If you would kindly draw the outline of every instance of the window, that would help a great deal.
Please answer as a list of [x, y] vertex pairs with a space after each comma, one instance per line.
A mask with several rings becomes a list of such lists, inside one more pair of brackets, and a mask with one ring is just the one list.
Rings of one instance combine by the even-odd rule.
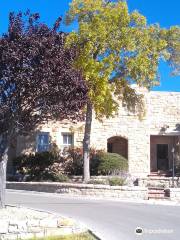
[[48, 151], [50, 146], [49, 141], [49, 133], [47, 132], [42, 132], [38, 134], [37, 138], [37, 142], [36, 151], [39, 152], [43, 152]]
[[62, 138], [63, 142], [63, 148], [67, 147], [71, 147], [73, 144], [73, 135], [70, 133], [62, 133], [63, 140]]

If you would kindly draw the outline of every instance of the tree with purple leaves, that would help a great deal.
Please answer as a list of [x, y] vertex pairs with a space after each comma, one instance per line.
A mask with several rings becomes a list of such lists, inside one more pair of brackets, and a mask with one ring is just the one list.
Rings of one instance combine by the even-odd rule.
[[39, 14], [31, 14], [28, 10], [25, 14], [21, 13], [10, 13], [9, 20], [9, 28], [7, 33], [0, 38], [0, 207], [4, 207], [5, 186], [6, 174], [6, 168], [8, 157], [8, 148], [15, 137], [19, 134], [34, 130], [40, 124], [47, 120], [80, 119], [83, 117], [83, 108], [87, 100], [87, 88], [83, 80], [81, 72], [74, 69], [72, 63], [77, 54], [76, 46], [72, 46], [69, 50], [64, 48], [66, 34], [59, 30], [61, 19], [59, 17], [52, 28], [41, 22]]

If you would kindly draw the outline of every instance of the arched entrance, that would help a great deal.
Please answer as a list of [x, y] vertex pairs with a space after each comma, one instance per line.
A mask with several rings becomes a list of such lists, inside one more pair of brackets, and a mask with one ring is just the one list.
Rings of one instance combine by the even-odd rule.
[[128, 140], [122, 137], [115, 136], [110, 138], [107, 141], [107, 151], [113, 153], [117, 153], [121, 155], [127, 159], [128, 159]]

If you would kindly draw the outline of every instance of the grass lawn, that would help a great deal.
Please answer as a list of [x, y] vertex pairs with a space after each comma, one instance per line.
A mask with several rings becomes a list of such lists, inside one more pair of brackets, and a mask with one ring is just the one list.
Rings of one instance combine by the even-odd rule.
[[84, 234], [72, 235], [65, 236], [61, 236], [57, 237], [59, 236], [54, 237], [40, 238], [34, 238], [30, 240], [95, 240], [95, 238], [91, 235], [88, 233], [82, 233]]

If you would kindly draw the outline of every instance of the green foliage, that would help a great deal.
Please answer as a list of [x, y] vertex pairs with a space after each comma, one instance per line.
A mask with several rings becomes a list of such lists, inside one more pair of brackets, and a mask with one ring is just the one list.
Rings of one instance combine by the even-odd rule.
[[[64, 172], [65, 172], [69, 175], [82, 175], [83, 173], [83, 149], [81, 148], [70, 148], [66, 149], [61, 157], [61, 161], [63, 164]], [[90, 160], [91, 158], [90, 164], [91, 170], [91, 174], [96, 175], [97, 173], [97, 169], [99, 162], [96, 155], [98, 151], [95, 150], [91, 148], [90, 151]]]
[[[115, 153], [107, 153], [103, 151], [98, 151], [94, 149], [90, 148], [90, 163], [91, 175], [102, 175], [119, 174], [119, 172], [127, 172], [128, 168], [128, 163], [127, 159], [126, 159], [120, 155]], [[67, 149], [63, 156], [61, 156], [61, 161], [63, 164], [64, 172], [68, 174], [69, 175], [82, 175], [83, 171], [83, 150], [80, 148], [69, 148], [71, 149]]]
[[103, 116], [110, 117], [117, 111], [119, 106], [118, 99], [120, 99], [132, 110], [139, 110], [139, 113], [142, 113], [144, 107], [141, 95], [136, 92], [131, 86], [132, 83], [149, 88], [156, 84], [159, 80], [158, 75], [158, 67], [160, 59], [168, 60], [176, 69], [179, 64], [180, 32], [178, 27], [168, 29], [162, 29], [157, 25], [147, 25], [145, 17], [136, 11], [129, 13], [126, 1], [85, 0], [72, 0], [72, 2], [66, 16], [66, 23], [69, 24], [76, 20], [79, 22], [79, 28], [77, 32], [73, 32], [68, 35], [66, 43], [67, 48], [76, 45], [79, 53], [74, 64], [77, 69], [81, 69], [89, 89], [89, 97], [98, 118], [102, 118]]
[[67, 174], [72, 175], [82, 175], [83, 171], [83, 152], [81, 148], [68, 148], [61, 157], [61, 162], [62, 160], [64, 170]]
[[[38, 153], [27, 155], [22, 155], [18, 157], [13, 160], [15, 166], [19, 173], [23, 175], [28, 175], [27, 181], [50, 181], [65, 182], [69, 181], [68, 175], [82, 175], [83, 171], [83, 152], [81, 148], [70, 148], [65, 151], [63, 155], [59, 156], [56, 151], [50, 152], [46, 152]], [[128, 162], [125, 158], [118, 154], [114, 153], [107, 153], [102, 151], [98, 151], [91, 149], [90, 153], [90, 157], [91, 175], [106, 175], [117, 174], [128, 171]], [[103, 184], [103, 180], [92, 180], [88, 183], [97, 184]]]
[[109, 185], [112, 186], [121, 186], [125, 185], [125, 179], [117, 177], [112, 177], [114, 178], [109, 178]]
[[54, 174], [54, 181], [59, 182], [66, 182], [70, 181], [69, 177], [68, 176], [61, 173], [57, 174]]
[[43, 153], [38, 153], [27, 155], [22, 155], [14, 159], [14, 165], [20, 174], [27, 175], [27, 181], [53, 181], [64, 182], [68, 181], [68, 177], [60, 172], [60, 170], [57, 166], [58, 158], [58, 156], [56, 152], [41, 152]]
[[55, 160], [55, 156], [50, 152], [41, 152], [43, 153], [38, 153], [26, 155], [23, 155], [19, 156], [13, 160], [14, 165], [20, 173], [24, 174], [25, 173], [32, 175], [30, 176], [37, 175], [42, 171], [48, 166], [53, 164]]
[[96, 168], [94, 168], [97, 174], [100, 175], [106, 175], [117, 174], [121, 172], [127, 172], [128, 170], [128, 160], [121, 156], [121, 155], [114, 153], [110, 153], [100, 152], [99, 154], [95, 155], [95, 157], [91, 160], [95, 162], [96, 162]]
[[173, 74], [176, 75], [180, 75], [180, 28], [178, 26], [174, 26], [169, 29], [169, 31], [162, 31], [161, 33], [162, 37], [164, 37], [166, 39], [167, 43], [167, 48], [170, 56], [169, 61], [169, 62], [173, 69]]

